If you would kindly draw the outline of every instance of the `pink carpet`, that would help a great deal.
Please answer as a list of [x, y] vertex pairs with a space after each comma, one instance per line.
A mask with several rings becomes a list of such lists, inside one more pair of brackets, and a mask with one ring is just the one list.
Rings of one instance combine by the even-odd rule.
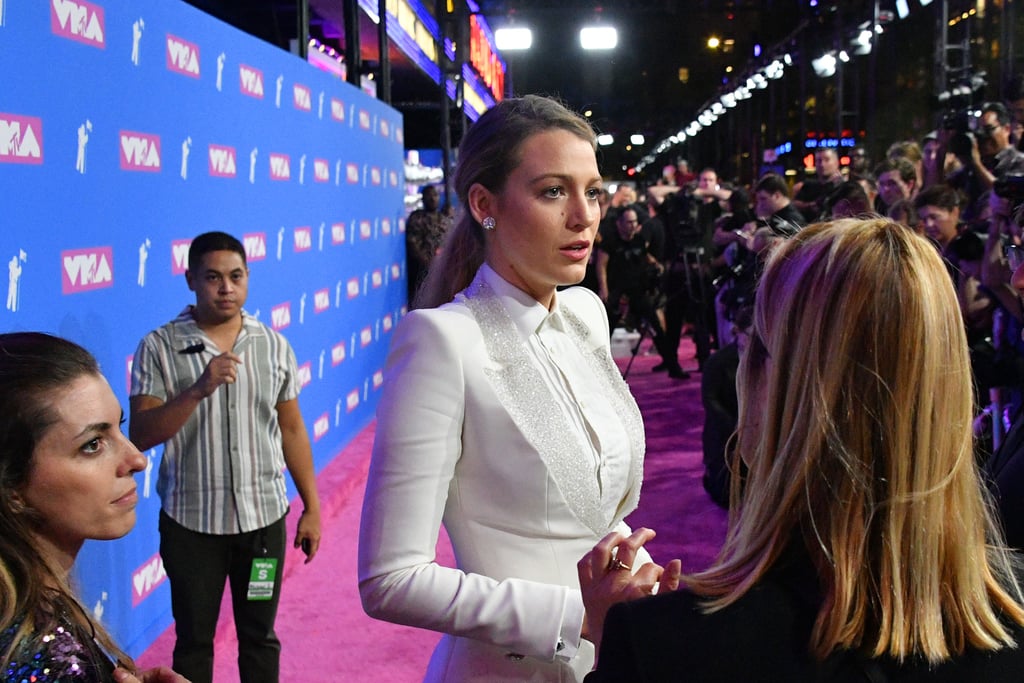
[[[359, 517], [374, 430], [371, 423], [317, 478], [323, 506], [323, 541], [319, 555], [310, 565], [303, 565], [301, 551], [291, 551], [286, 560], [283, 594], [276, 628], [282, 643], [281, 680], [285, 683], [371, 680], [375, 683], [411, 683], [420, 681], [438, 634], [372, 620], [362, 612], [356, 585], [356, 555]], [[644, 485], [639, 508], [627, 520], [633, 527], [648, 526], [659, 533], [648, 547], [659, 563], [679, 556], [686, 571], [702, 568], [712, 561], [725, 535], [726, 513], [714, 505], [702, 489], [700, 375], [694, 371], [691, 380], [679, 381], [650, 370], [658, 360], [644, 349], [634, 362], [627, 379], [644, 416], [647, 433], [647, 454]], [[237, 646], [228, 598], [224, 601], [216, 640], [215, 683], [238, 681]], [[142, 668], [170, 663], [174, 638], [173, 627], [160, 636], [137, 661]], [[680, 349], [684, 368], [695, 370], [692, 344], [685, 339]], [[443, 540], [438, 551], [439, 562], [451, 563], [451, 550]], [[295, 512], [288, 521], [292, 531], [297, 520]]]

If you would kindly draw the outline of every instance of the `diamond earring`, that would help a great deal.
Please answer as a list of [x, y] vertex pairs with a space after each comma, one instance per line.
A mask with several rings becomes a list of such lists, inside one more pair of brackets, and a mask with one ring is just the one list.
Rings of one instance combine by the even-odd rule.
[[482, 227], [486, 230], [494, 230], [496, 225], [495, 218], [488, 216], [483, 219], [481, 223]]

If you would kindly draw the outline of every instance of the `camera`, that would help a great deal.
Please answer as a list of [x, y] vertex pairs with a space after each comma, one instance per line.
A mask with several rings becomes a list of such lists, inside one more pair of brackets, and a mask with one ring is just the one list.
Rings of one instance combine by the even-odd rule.
[[979, 124], [980, 113], [976, 105], [981, 101], [983, 91], [987, 84], [985, 72], [979, 72], [962, 80], [949, 89], [936, 95], [934, 99], [936, 105], [943, 107], [950, 107], [943, 115], [941, 125], [943, 129], [952, 133], [948, 146], [949, 151], [961, 158], [970, 155], [975, 139], [988, 135]]
[[984, 137], [985, 133], [984, 129], [979, 126], [980, 113], [972, 107], [945, 113], [942, 120], [942, 128], [953, 133], [950, 138], [948, 144], [949, 151], [959, 157], [970, 156], [976, 138]]
[[1007, 175], [995, 180], [993, 190], [998, 197], [1016, 202], [1024, 201], [1024, 175]]

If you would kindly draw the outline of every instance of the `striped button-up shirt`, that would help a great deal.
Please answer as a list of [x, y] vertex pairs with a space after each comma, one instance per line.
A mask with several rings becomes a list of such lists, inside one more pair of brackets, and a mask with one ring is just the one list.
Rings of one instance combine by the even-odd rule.
[[[268, 526], [285, 515], [288, 509], [281, 434], [276, 409], [278, 403], [298, 397], [299, 387], [295, 354], [284, 337], [243, 312], [243, 326], [231, 351], [242, 359], [236, 382], [218, 387], [213, 394], [203, 399], [181, 429], [165, 445], [157, 486], [164, 512], [182, 526], [199, 533], [224, 534], [247, 532]], [[175, 319], [144, 337], [134, 356], [130, 395], [148, 395], [166, 402], [195, 384], [212, 358], [223, 352], [196, 326], [190, 305]]]

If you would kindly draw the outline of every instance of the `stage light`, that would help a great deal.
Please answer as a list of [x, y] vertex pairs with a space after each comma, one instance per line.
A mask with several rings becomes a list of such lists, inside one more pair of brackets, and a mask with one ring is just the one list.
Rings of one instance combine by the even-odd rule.
[[614, 144], [614, 137], [610, 134], [602, 134], [597, 137], [597, 141], [598, 145], [603, 146], [609, 146]]
[[835, 74], [836, 68], [836, 58], [834, 54], [829, 52], [816, 59], [812, 60], [812, 66], [816, 74], [820, 77], [829, 77]]
[[502, 28], [495, 30], [494, 34], [496, 47], [501, 51], [505, 51], [526, 50], [531, 48], [532, 44], [532, 31], [528, 28], [515, 27], [517, 28]]
[[720, 39], [715, 36], [710, 36], [707, 41], [707, 47], [711, 49], [717, 49], [720, 47], [721, 43]]
[[579, 34], [581, 47], [586, 50], [607, 50], [614, 49], [617, 45], [617, 32], [614, 27], [606, 26], [596, 26], [592, 27], [585, 27], [581, 29]]
[[713, 115], [719, 116], [723, 115], [726, 111], [725, 107], [723, 103], [719, 101], [720, 102], [714, 102], [711, 106], [711, 111]]
[[631, 144], [636, 145], [641, 145], [645, 144], [645, 138], [643, 134], [632, 134], [630, 137]]
[[727, 108], [733, 108], [737, 105], [735, 94], [731, 93], [726, 93], [722, 95], [721, 100], [722, 105]]

